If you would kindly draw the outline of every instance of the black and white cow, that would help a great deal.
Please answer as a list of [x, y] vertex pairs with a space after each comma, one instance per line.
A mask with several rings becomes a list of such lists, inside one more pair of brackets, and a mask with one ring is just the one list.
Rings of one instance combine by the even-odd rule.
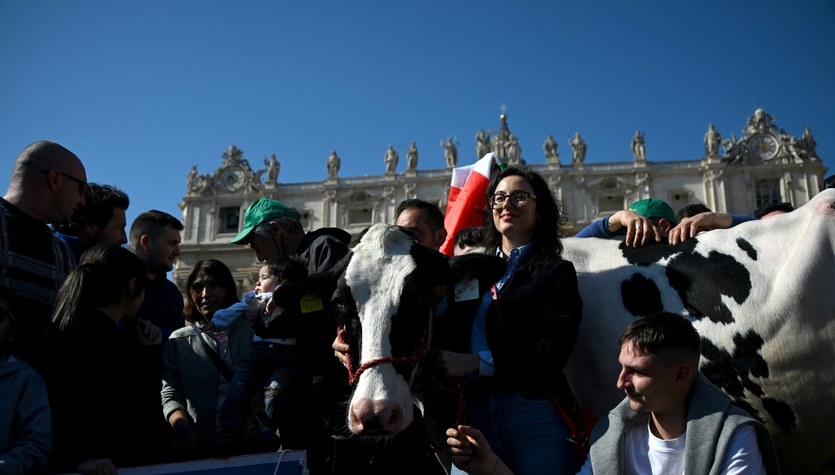
[[400, 228], [379, 224], [368, 229], [360, 241], [341, 265], [342, 271], [334, 297], [334, 302], [345, 327], [345, 338], [350, 345], [349, 360], [349, 379], [353, 389], [348, 411], [348, 428], [354, 433], [378, 437], [386, 437], [399, 433], [412, 422], [412, 391], [413, 375], [427, 349], [432, 306], [431, 293], [433, 286], [444, 283], [448, 274], [446, 259], [443, 255], [417, 244], [413, 236]]
[[[832, 468], [835, 460], [835, 365], [835, 216], [835, 190], [826, 190], [793, 212], [723, 230], [710, 231], [676, 246], [656, 245], [638, 249], [626, 248], [617, 240], [566, 238], [564, 257], [575, 264], [584, 307], [580, 337], [566, 372], [580, 402], [595, 409], [601, 417], [624, 396], [614, 387], [619, 372], [617, 338], [632, 319], [663, 309], [689, 316], [703, 338], [702, 372], [741, 405], [766, 423], [774, 438], [785, 473], [820, 473]], [[416, 245], [412, 237], [397, 228], [375, 224], [345, 262], [335, 299], [346, 319], [354, 388], [347, 417], [349, 427], [354, 433], [385, 437], [398, 433], [411, 423], [411, 403], [423, 401], [417, 365], [430, 341], [431, 287], [455, 281], [444, 257]]]
[[389, 438], [399, 433], [413, 422], [413, 403], [423, 411], [425, 400], [444, 400], [446, 417], [441, 417], [438, 410], [432, 414], [428, 437], [433, 444], [440, 444], [445, 438], [444, 429], [454, 422], [456, 399], [430, 381], [429, 372], [422, 369], [430, 364], [427, 357], [432, 343], [433, 310], [437, 304], [439, 293], [454, 292], [454, 284], [463, 273], [487, 283], [485, 289], [502, 275], [505, 263], [499, 258], [483, 255], [472, 255], [450, 258], [416, 243], [413, 235], [400, 227], [378, 224], [368, 229], [351, 252], [334, 271], [339, 276], [333, 300], [345, 331], [344, 337], [350, 348], [348, 370], [352, 390], [347, 413], [347, 427], [352, 433], [375, 438]]
[[793, 212], [723, 230], [708, 231], [677, 246], [654, 245], [643, 248], [625, 248], [621, 241], [572, 238], [564, 240], [566, 258], [575, 264], [584, 307], [580, 336], [566, 372], [580, 401], [594, 408], [601, 417], [624, 396], [614, 387], [619, 372], [617, 338], [633, 319], [662, 309], [689, 316], [702, 337], [701, 371], [740, 405], [766, 423], [777, 445], [784, 473], [817, 473], [834, 468], [835, 459], [835, 306], [835, 190], [826, 190]]

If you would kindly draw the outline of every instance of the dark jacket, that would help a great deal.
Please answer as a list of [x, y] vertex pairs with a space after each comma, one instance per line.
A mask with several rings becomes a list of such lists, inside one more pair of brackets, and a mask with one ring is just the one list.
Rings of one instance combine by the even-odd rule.
[[[496, 373], [493, 378], [493, 384], [526, 392], [544, 393], [550, 390], [561, 394], [568, 388], [563, 370], [577, 340], [582, 310], [582, 301], [578, 291], [576, 272], [572, 263], [558, 257], [547, 258], [537, 269], [533, 268], [532, 261], [537, 250], [533, 248], [518, 265], [501, 290], [486, 316], [486, 328], [488, 344], [492, 352]], [[438, 347], [457, 352], [469, 352], [471, 330], [479, 300], [456, 302], [449, 294], [447, 311], [438, 317]], [[488, 291], [495, 280], [489, 281], [479, 278], [479, 294]], [[483, 270], [482, 275], [495, 275], [495, 270]]]
[[311, 276], [322, 272], [327, 272], [338, 262], [348, 254], [348, 246], [351, 240], [351, 235], [347, 232], [338, 228], [322, 228], [306, 233], [299, 246], [296, 253], [304, 257], [308, 263], [308, 271]]
[[161, 417], [159, 394], [159, 374], [153, 364], [158, 359], [159, 345], [144, 348], [123, 333], [110, 317], [96, 310], [90, 310], [80, 315], [75, 324], [62, 331], [52, 326], [47, 347], [47, 367], [45, 375], [53, 417], [54, 466], [55, 470], [72, 471], [83, 461], [95, 458], [109, 458], [119, 467], [156, 463], [162, 450]]
[[486, 325], [488, 344], [492, 351], [496, 369], [496, 384], [522, 391], [540, 392], [550, 390], [563, 392], [567, 383], [563, 371], [577, 341], [582, 311], [582, 302], [578, 289], [576, 272], [572, 263], [557, 257], [550, 258], [538, 269], [534, 270], [531, 265], [532, 255], [527, 255], [522, 261], [499, 292], [498, 297], [486, 314]]

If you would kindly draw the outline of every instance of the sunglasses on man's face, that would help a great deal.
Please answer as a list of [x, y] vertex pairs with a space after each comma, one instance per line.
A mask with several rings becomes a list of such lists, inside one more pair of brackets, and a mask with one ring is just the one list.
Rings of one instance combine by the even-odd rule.
[[[79, 187], [79, 194], [84, 195], [88, 187], [88, 183], [71, 175], [60, 170], [55, 170], [61, 175], [77, 183]], [[48, 173], [52, 170], [43, 170], [43, 173]]]

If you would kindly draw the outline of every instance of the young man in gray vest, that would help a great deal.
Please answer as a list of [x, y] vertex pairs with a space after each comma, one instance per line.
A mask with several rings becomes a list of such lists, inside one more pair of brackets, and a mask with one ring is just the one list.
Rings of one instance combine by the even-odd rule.
[[[698, 373], [700, 353], [700, 337], [689, 321], [676, 314], [662, 312], [632, 322], [619, 340], [621, 347], [619, 362], [622, 368], [616, 385], [625, 392], [626, 398], [594, 427], [590, 454], [579, 475], [599, 474], [780, 474], [779, 465], [773, 443], [765, 427], [744, 411], [732, 405], [730, 399]], [[479, 432], [467, 426], [447, 430], [454, 463], [472, 474], [490, 473], [508, 475], [510, 471], [492, 452]]]

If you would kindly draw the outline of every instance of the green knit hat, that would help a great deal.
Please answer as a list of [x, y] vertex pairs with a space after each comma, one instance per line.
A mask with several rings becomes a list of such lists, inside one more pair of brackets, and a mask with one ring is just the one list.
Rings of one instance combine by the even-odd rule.
[[244, 215], [244, 227], [242, 231], [231, 240], [231, 243], [244, 245], [249, 243], [251, 237], [250, 235], [254, 228], [263, 222], [269, 220], [284, 217], [290, 217], [296, 220], [300, 220], [300, 214], [293, 208], [289, 207], [281, 201], [263, 198], [260, 198], [249, 206]]
[[628, 210], [632, 211], [646, 218], [663, 218], [669, 220], [674, 226], [677, 222], [676, 215], [673, 209], [665, 201], [655, 198], [649, 198], [634, 202], [629, 206]]

